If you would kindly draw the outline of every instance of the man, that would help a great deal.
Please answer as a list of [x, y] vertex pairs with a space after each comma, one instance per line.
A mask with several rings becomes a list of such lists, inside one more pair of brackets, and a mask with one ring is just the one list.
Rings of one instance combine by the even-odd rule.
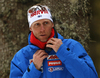
[[98, 76], [93, 63], [91, 59], [84, 49], [80, 43], [74, 40], [70, 39], [64, 39], [60, 34], [55, 31], [53, 22], [52, 17], [50, 11], [48, 7], [43, 5], [36, 5], [29, 8], [28, 13], [28, 17], [29, 27], [30, 31], [28, 39], [29, 45], [28, 45], [17, 52], [11, 62], [10, 78], [98, 78]]

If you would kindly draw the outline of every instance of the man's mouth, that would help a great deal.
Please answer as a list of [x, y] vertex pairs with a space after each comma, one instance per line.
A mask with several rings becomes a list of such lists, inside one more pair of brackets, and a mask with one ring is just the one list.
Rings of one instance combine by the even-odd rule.
[[39, 35], [42, 36], [47, 36], [45, 35]]

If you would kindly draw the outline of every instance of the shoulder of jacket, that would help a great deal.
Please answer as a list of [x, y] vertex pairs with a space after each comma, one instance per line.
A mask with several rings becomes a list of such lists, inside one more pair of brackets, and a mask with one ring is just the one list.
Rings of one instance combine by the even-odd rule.
[[65, 39], [64, 38], [63, 43], [70, 45], [71, 43], [71, 45], [75, 45], [75, 44], [79, 43], [79, 42], [73, 39]]
[[79, 45], [81, 44], [77, 41], [73, 39], [64, 39], [63, 42], [63, 44], [67, 46], [69, 48], [73, 49], [74, 46]]
[[33, 45], [28, 45], [26, 46], [21, 49], [15, 54], [16, 58], [20, 58], [18, 59], [23, 58], [27, 58], [28, 59], [32, 57], [32, 56], [39, 48]]

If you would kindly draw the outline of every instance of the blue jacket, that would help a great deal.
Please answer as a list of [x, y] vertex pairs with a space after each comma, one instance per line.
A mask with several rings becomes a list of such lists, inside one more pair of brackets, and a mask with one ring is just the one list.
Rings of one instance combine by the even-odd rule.
[[96, 71], [92, 60], [86, 52], [85, 50], [80, 43], [72, 39], [65, 39], [59, 34], [58, 33], [58, 38], [62, 40], [63, 43], [58, 50], [56, 54], [54, 51], [53, 49], [51, 52], [46, 51], [49, 55], [45, 60], [44, 58], [43, 65], [41, 68], [41, 71], [37, 70], [34, 65], [32, 61], [32, 63], [28, 62], [33, 58], [33, 54], [38, 50], [40, 49], [39, 47], [35, 46], [30, 43], [30, 33], [29, 35], [29, 45], [26, 46], [17, 52], [11, 62], [10, 78], [98, 78], [97, 72]]

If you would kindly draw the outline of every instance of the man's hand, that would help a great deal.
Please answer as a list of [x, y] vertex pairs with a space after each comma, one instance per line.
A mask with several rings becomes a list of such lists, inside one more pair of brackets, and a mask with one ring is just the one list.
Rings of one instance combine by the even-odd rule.
[[37, 50], [33, 56], [33, 62], [37, 70], [38, 68], [38, 71], [41, 67], [44, 59], [48, 57], [48, 54], [43, 50]]
[[[51, 48], [56, 52], [58, 51], [59, 47], [63, 44], [61, 39], [56, 38], [52, 38], [48, 40], [47, 43], [46, 47], [50, 47]], [[53, 45], [48, 44], [51, 43]]]

